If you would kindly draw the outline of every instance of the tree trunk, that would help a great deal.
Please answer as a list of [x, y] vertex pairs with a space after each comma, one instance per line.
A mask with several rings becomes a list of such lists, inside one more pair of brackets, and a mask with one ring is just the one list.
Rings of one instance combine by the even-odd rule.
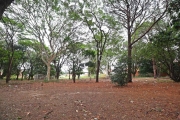
[[131, 29], [130, 22], [130, 16], [129, 3], [127, 6], [127, 27], [128, 41], [128, 62], [127, 60], [128, 64], [128, 74], [127, 78], [128, 82], [132, 82], [132, 74], [131, 70], [132, 64], [132, 52], [131, 37], [131, 31], [130, 27]]
[[107, 75], [109, 76], [111, 71], [109, 62], [108, 61], [107, 68]]
[[71, 77], [70, 73], [71, 74], [69, 69], [69, 80], [71, 79], [70, 75]]
[[10, 58], [9, 56], [9, 61], [8, 70], [6, 76], [6, 83], [9, 83], [11, 75], [12, 68], [13, 54], [12, 54]]
[[97, 64], [96, 73], [96, 82], [99, 82], [99, 77], [100, 65], [100, 60], [97, 60]]
[[47, 76], [46, 77], [48, 82], [50, 79], [50, 74], [51, 66], [49, 62], [47, 65]]
[[31, 65], [30, 70], [29, 77], [28, 75], [28, 80], [33, 80], [33, 66]]
[[22, 74], [21, 80], [25, 79], [24, 78], [24, 72], [23, 70], [21, 74]]
[[158, 78], [157, 77], [157, 68], [156, 63], [154, 58], [152, 58], [153, 67], [154, 79]]
[[24, 78], [25, 66], [23, 70], [21, 73], [22, 75], [21, 80], [25, 79]]
[[73, 64], [72, 77], [74, 84], [75, 82], [76, 77], [75, 68], [75, 61], [73, 59]]
[[56, 78], [58, 81], [60, 73], [59, 66], [56, 66]]
[[96, 60], [96, 82], [99, 82], [99, 73], [100, 67], [99, 69], [100, 65], [100, 60], [99, 56], [100, 58], [99, 47], [99, 43], [97, 41], [96, 46], [97, 51]]
[[131, 51], [132, 53], [131, 49], [132, 51], [131, 46], [128, 46], [128, 74], [127, 78], [128, 82], [132, 82], [132, 74], [131, 70], [132, 64]]
[[19, 74], [16, 74], [16, 80], [20, 79], [19, 78]]
[[58, 61], [58, 64], [56, 66], [56, 79], [58, 80], [60, 75], [61, 69], [61, 65]]

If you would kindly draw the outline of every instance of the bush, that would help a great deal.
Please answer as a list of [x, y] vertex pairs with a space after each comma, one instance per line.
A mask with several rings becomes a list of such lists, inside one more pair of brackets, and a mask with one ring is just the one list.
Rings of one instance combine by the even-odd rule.
[[115, 69], [113, 71], [112, 76], [111, 74], [110, 78], [112, 82], [113, 83], [118, 84], [116, 85], [122, 86], [126, 85], [128, 83], [127, 78], [127, 63], [121, 62], [124, 60], [119, 60], [116, 66], [115, 65]]

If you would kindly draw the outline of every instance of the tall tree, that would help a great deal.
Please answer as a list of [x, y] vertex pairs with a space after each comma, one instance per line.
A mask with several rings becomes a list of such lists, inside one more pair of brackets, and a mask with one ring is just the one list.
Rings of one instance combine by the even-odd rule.
[[84, 58], [83, 53], [84, 48], [84, 44], [79, 42], [73, 43], [75, 42], [72, 42], [69, 47], [68, 49], [70, 53], [69, 58], [70, 63], [69, 64], [71, 67], [72, 78], [74, 83], [75, 83], [76, 77], [77, 75], [78, 77], [79, 79], [81, 72], [82, 74], [82, 70], [80, 66], [81, 63]]
[[[126, 30], [128, 45], [128, 81], [131, 82], [132, 82], [132, 74], [131, 76], [132, 70], [131, 72], [132, 64], [132, 51], [133, 45], [144, 37], [159, 20], [163, 17], [167, 10], [168, 6], [168, 0], [161, 0], [163, 1], [155, 0], [107, 0], [107, 5], [109, 8], [108, 10], [115, 15], [115, 19], [116, 17], [119, 21], [119, 22]], [[150, 21], [151, 23], [152, 24], [135, 39], [133, 39], [133, 36], [136, 32], [142, 25], [142, 24], [147, 21]]]
[[82, 17], [83, 21], [83, 22], [89, 29], [92, 35], [93, 40], [95, 41], [96, 51], [96, 82], [99, 82], [99, 75], [101, 63], [102, 58], [105, 48], [106, 45], [109, 39], [109, 34], [112, 32], [111, 29], [116, 26], [115, 22], [111, 18], [103, 9], [103, 5], [102, 1], [98, 1], [94, 0], [92, 1], [86, 1], [83, 3], [80, 2], [79, 4], [80, 8], [80, 13]]

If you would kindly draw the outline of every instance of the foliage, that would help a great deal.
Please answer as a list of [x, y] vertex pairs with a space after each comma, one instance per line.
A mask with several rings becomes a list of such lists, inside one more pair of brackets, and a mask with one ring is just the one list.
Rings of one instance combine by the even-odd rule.
[[180, 1], [178, 0], [172, 0], [169, 7], [168, 11], [170, 14], [171, 20], [172, 18], [172, 23], [173, 27], [177, 30], [180, 30], [180, 19], [179, 21], [180, 17], [180, 8], [179, 10], [180, 6]]
[[150, 60], [142, 59], [140, 62], [139, 68], [140, 72], [139, 70], [140, 76], [149, 77], [150, 77], [150, 74], [153, 74], [152, 61]]
[[110, 78], [112, 82], [121, 86], [123, 86], [127, 84], [128, 83], [127, 78], [127, 61], [126, 63], [127, 59], [127, 58], [124, 57], [124, 58], [119, 59], [119, 60], [115, 67], [113, 71], [113, 73]]
[[161, 63], [162, 67], [166, 68], [167, 72], [166, 70], [167, 73], [173, 81], [178, 82], [180, 82], [180, 55], [179, 57], [180, 49], [180, 44], [179, 33], [174, 31], [171, 27], [168, 26], [166, 29], [160, 32], [151, 38], [152, 43], [152, 50], [156, 51], [157, 52], [153, 52], [154, 56], [158, 56], [155, 58]]

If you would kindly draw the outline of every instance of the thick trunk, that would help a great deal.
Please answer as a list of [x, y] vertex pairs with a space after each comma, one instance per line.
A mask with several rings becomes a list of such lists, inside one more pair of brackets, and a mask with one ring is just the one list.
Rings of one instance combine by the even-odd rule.
[[58, 81], [60, 74], [60, 70], [58, 66], [57, 65], [56, 72], [56, 78]]
[[28, 80], [33, 80], [33, 66], [31, 65], [30, 71], [29, 75]]
[[51, 63], [47, 64], [47, 78], [46, 76], [48, 82], [50, 79], [50, 72], [51, 68], [50, 64]]
[[132, 51], [131, 46], [128, 46], [128, 74], [127, 78], [128, 82], [132, 82], [132, 71], [131, 73], [132, 64], [131, 51], [132, 53], [131, 49]]
[[154, 58], [152, 58], [153, 67], [154, 79], [158, 78], [157, 77], [157, 68], [156, 63]]
[[128, 82], [132, 82], [132, 74], [131, 70], [132, 66], [132, 51], [131, 36], [131, 31], [130, 18], [131, 20], [130, 13], [129, 4], [127, 4], [127, 27], [128, 41], [128, 73], [127, 78]]
[[56, 78], [58, 81], [60, 74], [61, 70], [61, 66], [59, 62], [58, 63], [56, 67]]

